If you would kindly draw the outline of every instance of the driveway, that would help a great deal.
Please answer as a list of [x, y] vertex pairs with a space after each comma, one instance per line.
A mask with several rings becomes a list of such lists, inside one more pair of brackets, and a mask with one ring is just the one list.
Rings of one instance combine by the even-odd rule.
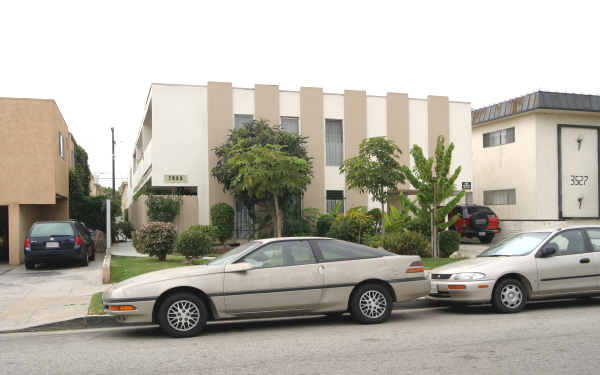
[[34, 270], [26, 270], [23, 265], [14, 267], [4, 265], [0, 270], [0, 331], [18, 329], [75, 318], [87, 315], [87, 311], [92, 294], [105, 290], [108, 286], [102, 284], [102, 264], [103, 254], [98, 254], [95, 261], [90, 262], [89, 267], [82, 267], [73, 265], [38, 268]]

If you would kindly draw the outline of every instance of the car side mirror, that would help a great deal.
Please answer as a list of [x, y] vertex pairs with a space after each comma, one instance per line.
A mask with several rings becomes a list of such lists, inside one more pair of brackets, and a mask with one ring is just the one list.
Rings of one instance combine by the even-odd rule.
[[556, 254], [558, 250], [556, 246], [556, 245], [551, 244], [553, 245], [548, 245], [541, 249], [541, 257], [548, 257], [552, 256]]
[[246, 262], [242, 262], [240, 263], [236, 263], [227, 265], [225, 269], [225, 272], [229, 273], [240, 272], [245, 272], [255, 267], [251, 264]]

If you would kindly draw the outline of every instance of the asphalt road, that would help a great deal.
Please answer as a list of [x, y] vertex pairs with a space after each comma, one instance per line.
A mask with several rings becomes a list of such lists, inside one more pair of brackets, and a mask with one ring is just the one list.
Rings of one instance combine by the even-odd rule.
[[598, 374], [598, 360], [600, 353], [600, 300], [533, 303], [521, 314], [497, 315], [487, 306], [464, 309], [419, 309], [395, 311], [388, 323], [377, 325], [358, 325], [345, 316], [337, 319], [318, 317], [296, 319], [211, 324], [202, 336], [188, 339], [173, 339], [165, 337], [156, 327], [13, 334], [0, 334], [0, 374], [192, 374], [423, 374]]

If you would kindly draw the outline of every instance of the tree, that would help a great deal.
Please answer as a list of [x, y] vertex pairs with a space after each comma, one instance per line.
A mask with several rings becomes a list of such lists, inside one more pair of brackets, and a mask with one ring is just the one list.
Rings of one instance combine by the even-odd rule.
[[234, 146], [231, 155], [227, 162], [227, 167], [238, 172], [231, 181], [229, 189], [236, 194], [245, 195], [253, 200], [258, 201], [271, 197], [273, 204], [273, 212], [275, 220], [275, 237], [281, 236], [282, 224], [282, 218], [280, 208], [280, 199], [286, 195], [297, 195], [305, 191], [311, 180], [312, 161], [294, 156], [284, 151], [282, 146], [269, 144], [265, 146], [255, 145], [248, 149], [241, 145]]
[[[384, 207], [389, 200], [391, 196], [398, 194], [398, 185], [405, 182], [405, 177], [400, 164], [397, 159], [402, 150], [392, 141], [384, 137], [374, 137], [363, 140], [360, 145], [359, 154], [355, 157], [347, 159], [340, 167], [340, 172], [345, 174], [346, 183], [349, 189], [356, 189], [363, 193], [370, 193], [375, 201], [380, 202], [382, 211], [385, 211]], [[385, 226], [382, 226], [382, 234], [385, 234]]]
[[417, 191], [417, 205], [402, 194], [400, 196], [404, 205], [412, 212], [418, 222], [429, 222], [432, 227], [432, 234], [436, 233], [438, 229], [444, 230], [455, 223], [458, 218], [456, 215], [446, 222], [446, 217], [464, 196], [464, 191], [456, 193], [455, 182], [462, 168], [458, 166], [454, 172], [450, 173], [452, 157], [454, 146], [453, 142], [446, 148], [443, 136], [438, 136], [435, 153], [433, 157], [426, 158], [418, 145], [414, 145], [411, 152], [415, 165], [414, 170], [402, 165], [402, 171], [410, 183]]
[[[212, 174], [223, 186], [224, 191], [230, 192], [247, 208], [254, 223], [257, 223], [255, 211], [255, 205], [264, 205], [266, 209], [273, 210], [271, 197], [267, 195], [263, 198], [251, 197], [244, 190], [237, 192], [231, 188], [233, 180], [239, 175], [239, 168], [227, 162], [238, 150], [249, 150], [252, 146], [280, 145], [286, 154], [310, 161], [306, 148], [307, 138], [297, 134], [283, 131], [277, 126], [272, 127], [266, 120], [255, 120], [231, 131], [225, 143], [213, 149], [218, 159], [216, 165], [212, 170]], [[284, 191], [280, 197], [280, 202], [289, 202], [292, 198], [292, 192]]]

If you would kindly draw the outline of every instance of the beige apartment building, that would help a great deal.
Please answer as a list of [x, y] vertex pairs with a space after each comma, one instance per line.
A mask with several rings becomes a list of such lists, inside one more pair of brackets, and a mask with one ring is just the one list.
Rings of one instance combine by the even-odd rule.
[[473, 129], [472, 133], [474, 201], [491, 207], [499, 216], [502, 222], [503, 235], [535, 228], [575, 224], [579, 222], [598, 223], [600, 218], [599, 186], [598, 182], [599, 172], [600, 96], [539, 91], [501, 103], [475, 110], [472, 114]]
[[314, 178], [302, 198], [302, 208], [315, 208], [322, 212], [330, 211], [341, 200], [345, 209], [357, 206], [379, 207], [369, 196], [346, 188], [344, 176], [338, 170], [344, 159], [357, 155], [361, 141], [367, 137], [386, 136], [394, 141], [402, 149], [401, 162], [410, 166], [409, 148], [416, 144], [420, 145], [428, 155], [432, 153], [438, 136], [443, 135], [447, 141], [455, 144], [454, 167], [461, 165], [462, 172], [457, 182], [457, 190], [466, 182], [472, 182], [471, 125], [471, 103], [452, 101], [443, 96], [430, 96], [424, 99], [410, 98], [404, 93], [389, 93], [383, 96], [368, 95], [365, 91], [347, 90], [342, 93], [328, 93], [317, 87], [303, 87], [298, 91], [281, 90], [275, 85], [257, 85], [253, 88], [235, 88], [231, 83], [210, 82], [206, 85], [152, 84], [147, 99], [145, 113], [134, 150], [128, 184], [128, 203], [130, 220], [136, 227], [146, 222], [144, 197], [134, 200], [135, 193], [144, 186], [159, 192], [168, 192], [177, 187], [186, 189], [182, 211], [177, 223], [180, 228], [199, 223], [208, 225], [210, 206], [224, 201], [236, 208], [236, 234], [242, 238], [249, 225], [247, 214], [210, 174], [217, 161], [212, 148], [224, 143], [230, 131], [254, 119], [263, 119], [287, 131], [296, 132], [308, 137], [308, 151], [313, 160]]
[[21, 264], [24, 258], [23, 245], [26, 233], [34, 221], [41, 220], [67, 219], [69, 215], [69, 171], [74, 161], [74, 140], [54, 100], [0, 98], [0, 238], [0, 261], [7, 261], [11, 264]]

